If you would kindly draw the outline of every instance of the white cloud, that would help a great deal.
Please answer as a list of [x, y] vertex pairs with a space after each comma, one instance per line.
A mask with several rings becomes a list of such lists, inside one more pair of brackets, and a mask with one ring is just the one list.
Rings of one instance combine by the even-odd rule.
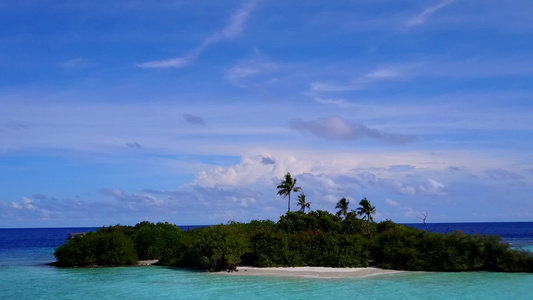
[[399, 78], [403, 76], [403, 74], [397, 70], [390, 68], [382, 68], [370, 72], [363, 75], [354, 79], [347, 83], [342, 84], [331, 82], [314, 82], [310, 84], [310, 92], [339, 92], [352, 91], [363, 90], [367, 88], [370, 83], [378, 81], [390, 80]]
[[257, 50], [251, 57], [244, 59], [239, 62], [234, 66], [228, 70], [226, 74], [226, 78], [233, 83], [237, 85], [239, 80], [255, 76], [277, 69], [280, 66], [270, 61], [259, 53]]
[[35, 204], [34, 206], [33, 200], [30, 199], [26, 197], [23, 197], [23, 204], [24, 208], [31, 210], [32, 210], [36, 209]]
[[349, 84], [341, 85], [336, 83], [328, 82], [314, 82], [309, 85], [311, 86], [310, 87], [311, 91], [320, 92], [336, 92], [351, 91], [364, 89], [361, 85], [354, 82]]
[[402, 182], [398, 180], [387, 178], [379, 178], [378, 181], [379, 185], [383, 188], [387, 190], [398, 194], [405, 195], [415, 195], [417, 191], [415, 187], [411, 185]]
[[259, 156], [243, 157], [240, 163], [236, 165], [228, 167], [217, 167], [207, 171], [203, 171], [197, 174], [194, 184], [197, 185], [209, 187], [220, 186], [241, 186], [259, 182], [271, 184], [273, 178], [281, 177], [284, 173], [278, 169], [280, 165], [289, 166], [296, 161], [291, 156], [284, 159], [278, 159], [266, 156], [258, 155]]
[[393, 207], [399, 207], [401, 206], [400, 203], [399, 203], [396, 201], [392, 200], [388, 198], [385, 200], [387, 204]]
[[413, 27], [422, 25], [426, 22], [428, 18], [439, 10], [453, 3], [455, 1], [453, 0], [444, 0], [435, 5], [428, 7], [423, 11], [419, 14], [409, 20], [405, 23], [405, 26], [409, 27]]
[[[24, 196], [20, 202], [12, 202], [9, 204], [0, 202], [0, 208], [11, 215], [17, 215], [21, 218], [26, 218], [33, 221], [38, 220], [47, 220], [52, 216], [56, 217], [60, 214], [55, 213], [57, 206], [54, 202], [58, 199], [46, 199], [42, 200], [37, 204], [34, 200]], [[36, 197], [40, 197], [37, 194]], [[46, 203], [41, 203], [44, 201]]]
[[220, 32], [215, 34], [209, 38], [203, 43], [212, 43], [217, 42], [224, 39], [229, 39], [237, 37], [244, 31], [246, 22], [250, 15], [257, 5], [257, 1], [253, 0], [247, 2], [232, 16], [229, 24]]
[[122, 190], [118, 189], [106, 189], [104, 188], [100, 190], [100, 193], [107, 196], [113, 196], [119, 198], [123, 197], [124, 195]]
[[[340, 198], [359, 199], [364, 196], [369, 198], [381, 209], [387, 211], [386, 207], [398, 208], [396, 213], [382, 215], [397, 220], [402, 217], [411, 219], [419, 216], [419, 212], [401, 204], [406, 203], [413, 205], [439, 205], [439, 201], [431, 201], [435, 195], [441, 196], [447, 193], [447, 187], [436, 177], [429, 177], [428, 174], [438, 174], [461, 181], [472, 176], [474, 169], [466, 166], [463, 172], [446, 172], [449, 166], [447, 157], [438, 157], [422, 153], [383, 153], [355, 151], [340, 152], [300, 151], [295, 156], [286, 150], [262, 150], [259, 155], [244, 156], [239, 163], [229, 166], [208, 167], [197, 175], [194, 181], [169, 191], [145, 190], [138, 192], [126, 192], [119, 188], [101, 189], [104, 200], [94, 202], [79, 200], [61, 200], [39, 194], [34, 195], [32, 199], [24, 197], [21, 202], [14, 202], [1, 206], [5, 213], [23, 218], [48, 218], [56, 220], [62, 216], [79, 220], [85, 219], [98, 224], [113, 224], [130, 220], [170, 221], [182, 224], [195, 224], [194, 219], [207, 225], [232, 220], [243, 221], [269, 218], [275, 220], [286, 210], [287, 200], [276, 196], [275, 187], [288, 170], [295, 177], [315, 209], [334, 211], [334, 205]], [[407, 169], [407, 161], [411, 167], [409, 176], [396, 170], [400, 166]], [[202, 211], [202, 218], [195, 213]], [[402, 200], [393, 201], [392, 196]], [[291, 208], [296, 209], [294, 201]], [[464, 158], [467, 162], [473, 158]], [[253, 209], [261, 206], [261, 210]]]
[[183, 57], [170, 59], [166, 60], [146, 62], [147, 63], [141, 63], [137, 64], [138, 67], [145, 68], [181, 68], [193, 63], [202, 51], [195, 50]]
[[252, 0], [247, 2], [235, 13], [231, 17], [229, 23], [221, 30], [204, 39], [201, 44], [182, 57], [175, 58], [164, 60], [154, 61], [136, 64], [138, 67], [145, 68], [182, 68], [194, 62], [207, 48], [216, 43], [226, 40], [232, 39], [237, 37], [244, 31], [247, 19], [256, 6], [257, 2]]
[[402, 74], [395, 70], [391, 69], [379, 69], [377, 70], [369, 73], [365, 75], [366, 78], [378, 80], [397, 78], [401, 76], [401, 75]]
[[411, 208], [407, 207], [404, 207], [404, 215], [408, 218], [412, 219], [417, 218], [420, 216], [420, 211], [416, 211]]
[[446, 190], [445, 185], [433, 179], [428, 179], [425, 183], [419, 186], [419, 190], [424, 193], [431, 195], [444, 195], [446, 194]]
[[333, 105], [341, 107], [345, 107], [349, 106], [349, 104], [347, 100], [341, 98], [335, 99], [322, 98], [316, 97], [318, 98], [314, 98], [315, 102], [322, 104], [329, 105]]
[[65, 69], [74, 69], [83, 68], [89, 66], [89, 64], [85, 59], [81, 58], [76, 58], [65, 61], [60, 66]]

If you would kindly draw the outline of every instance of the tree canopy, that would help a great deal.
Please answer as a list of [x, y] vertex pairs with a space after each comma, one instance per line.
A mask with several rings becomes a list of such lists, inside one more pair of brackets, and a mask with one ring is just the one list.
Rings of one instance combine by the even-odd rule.
[[338, 209], [336, 215], [340, 217], [340, 216], [344, 216], [344, 218], [346, 218], [348, 214], [349, 201], [345, 198], [343, 196], [337, 203], [335, 208]]
[[373, 222], [372, 214], [376, 214], [376, 210], [375, 207], [371, 205], [370, 201], [366, 199], [366, 197], [361, 200], [359, 204], [361, 206], [357, 209], [357, 213], [367, 220], [368, 230], [369, 235], [370, 233], [370, 222]]
[[301, 193], [298, 197], [298, 204], [296, 205], [300, 206], [300, 211], [305, 212], [305, 208], [310, 209], [310, 206], [311, 202], [307, 202], [306, 199], [306, 197], [304, 193]]

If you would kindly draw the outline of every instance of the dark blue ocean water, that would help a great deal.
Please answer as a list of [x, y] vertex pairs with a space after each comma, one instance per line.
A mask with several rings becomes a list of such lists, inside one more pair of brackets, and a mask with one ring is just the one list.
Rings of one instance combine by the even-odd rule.
[[[510, 243], [512, 247], [531, 249], [531, 245], [533, 245], [533, 222], [484, 222], [482, 223], [428, 223], [427, 228], [430, 232], [443, 233], [451, 233], [458, 230], [468, 234], [478, 234], [500, 235], [504, 241]], [[422, 230], [426, 230], [426, 225], [419, 223], [411, 223], [407, 224], [403, 224]]]
[[[434, 299], [533, 299], [533, 274], [521, 273], [462, 272], [456, 273], [412, 272], [380, 275], [363, 278], [351, 278], [331, 279], [236, 276], [189, 271], [180, 269], [160, 267], [82, 268], [76, 269], [62, 269], [45, 265], [55, 260], [53, 254], [55, 248], [66, 242], [69, 233], [90, 231], [98, 228], [35, 228], [31, 229], [0, 229], [0, 299], [186, 299], [317, 299], [426, 299], [429, 295]], [[430, 231], [447, 233], [458, 229], [468, 233], [480, 233], [499, 234], [514, 246], [520, 244], [525, 249], [533, 250], [533, 222], [525, 223], [466, 223], [428, 224]], [[411, 224], [411, 226], [424, 229], [423, 224]], [[182, 230], [194, 229], [193, 226], [183, 226]]]
[[[36, 248], [57, 247], [65, 243], [70, 233], [86, 232], [99, 230], [99, 227], [73, 227], [71, 228], [14, 228], [4, 229], [0, 228], [0, 249], [31, 248]], [[205, 226], [192, 225], [190, 226], [178, 226], [183, 230], [191, 230]]]
[[[427, 229], [432, 232], [443, 233], [450, 233], [456, 230], [460, 230], [465, 233], [470, 234], [480, 233], [481, 234], [494, 234], [501, 235], [504, 239], [509, 238], [515, 239], [519, 238], [526, 239], [533, 239], [533, 222], [486, 222], [482, 223], [427, 223]], [[406, 225], [419, 229], [426, 230], [425, 224], [419, 223], [406, 223]]]
[[[503, 240], [510, 243], [513, 246], [521, 247], [520, 246], [533, 244], [533, 222], [488, 222], [486, 223], [428, 223], [427, 228], [430, 232], [445, 233], [451, 233], [457, 230], [470, 234], [494, 234], [502, 236]], [[74, 227], [72, 228], [35, 228], [13, 229], [0, 229], [0, 250], [4, 250], [20, 248], [55, 248], [65, 243], [69, 233], [95, 231], [100, 228], [94, 227]], [[405, 225], [426, 231], [425, 225], [421, 223], [407, 223]], [[192, 230], [203, 226], [179, 226], [183, 230]]]

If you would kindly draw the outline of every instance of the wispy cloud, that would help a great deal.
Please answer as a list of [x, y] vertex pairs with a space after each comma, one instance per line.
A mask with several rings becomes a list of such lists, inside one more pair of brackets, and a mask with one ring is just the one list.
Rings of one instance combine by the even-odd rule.
[[205, 125], [205, 120], [202, 118], [201, 117], [189, 114], [183, 114], [183, 118], [184, 118], [186, 122], [195, 125]]
[[311, 91], [324, 92], [339, 92], [348, 91], [361, 90], [362, 86], [356, 82], [354, 82], [346, 84], [339, 84], [331, 82], [313, 82], [310, 86]]
[[311, 83], [310, 88], [311, 92], [338, 92], [349, 91], [362, 90], [366, 88], [371, 82], [387, 80], [395, 79], [400, 77], [403, 75], [398, 71], [391, 68], [381, 68], [356, 78], [351, 81], [346, 83], [322, 82], [315, 82]]
[[365, 75], [366, 80], [367, 79], [380, 80], [387, 79], [391, 79], [399, 77], [401, 75], [397, 70], [385, 68], [383, 69], [379, 69], [375, 71], [369, 73]]
[[0, 131], [4, 128], [9, 130], [13, 130], [18, 131], [28, 129], [28, 126], [22, 123], [16, 122], [6, 122], [8, 123], [0, 124]]
[[164, 60], [154, 61], [136, 64], [138, 67], [145, 68], [179, 68], [184, 67], [192, 63], [208, 48], [212, 45], [225, 40], [233, 39], [239, 36], [245, 29], [246, 22], [257, 4], [257, 1], [252, 0], [247, 2], [236, 12], [232, 15], [228, 24], [222, 29], [203, 40], [201, 44], [187, 53], [187, 54], [181, 57]]
[[164, 60], [158, 61], [154, 61], [143, 63], [137, 64], [137, 67], [146, 68], [179, 68], [184, 67], [192, 63], [203, 51], [203, 49], [196, 48], [183, 57]]
[[510, 172], [506, 170], [502, 169], [490, 169], [485, 171], [485, 173], [490, 179], [497, 180], [519, 180], [524, 178], [525, 177], [521, 175], [516, 173]]
[[266, 58], [256, 51], [251, 57], [244, 59], [239, 62], [234, 66], [228, 70], [226, 74], [226, 78], [231, 82], [238, 85], [238, 81], [250, 77], [257, 76], [261, 74], [278, 68], [278, 65], [270, 61]]
[[349, 102], [344, 99], [340, 98], [336, 99], [332, 99], [316, 97], [314, 100], [316, 102], [320, 104], [328, 105], [332, 105], [340, 107], [345, 107], [349, 106]]
[[141, 149], [142, 148], [140, 144], [136, 142], [132, 142], [134, 143], [126, 143], [126, 146], [130, 148], [139, 149]]
[[89, 64], [85, 59], [81, 58], [76, 58], [65, 61], [60, 66], [65, 69], [76, 69], [83, 68], [89, 66]]
[[399, 207], [401, 206], [400, 203], [399, 203], [396, 201], [392, 200], [388, 198], [385, 201], [387, 202], [385, 203], [393, 207]]
[[397, 134], [393, 134], [370, 128], [362, 124], [351, 124], [337, 116], [333, 116], [309, 121], [305, 121], [300, 119], [294, 119], [289, 122], [290, 128], [303, 132], [307, 132], [325, 139], [332, 140], [345, 140], [368, 139], [376, 140], [396, 144], [402, 144], [410, 142], [414, 140], [413, 136]]
[[455, 1], [453, 0], [444, 0], [435, 5], [428, 7], [423, 11], [419, 14], [412, 18], [408, 20], [405, 24], [406, 27], [413, 27], [422, 25], [426, 22], [428, 18], [439, 10], [453, 3]]

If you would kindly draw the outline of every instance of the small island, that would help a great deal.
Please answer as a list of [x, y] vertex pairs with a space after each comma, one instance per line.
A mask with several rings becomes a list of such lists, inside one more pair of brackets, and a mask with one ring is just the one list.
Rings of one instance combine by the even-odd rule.
[[[54, 254], [57, 259], [54, 265], [60, 267], [118, 266], [138, 265], [140, 261], [152, 260], [163, 266], [171, 266], [212, 271], [234, 271], [239, 266], [264, 267], [303, 267], [366, 268], [370, 266], [394, 270], [429, 271], [487, 271], [510, 272], [533, 272], [533, 256], [531, 252], [513, 249], [497, 235], [466, 234], [458, 231], [448, 234], [435, 233], [394, 223], [390, 219], [376, 224], [371, 217], [377, 211], [365, 197], [360, 201], [357, 210], [348, 211], [349, 201], [344, 197], [336, 204], [337, 214], [320, 210], [305, 212], [310, 206], [302, 192], [298, 198], [300, 210], [295, 212], [289, 211], [276, 222], [269, 220], [254, 220], [248, 223], [231, 222], [227, 224], [211, 226], [184, 231], [174, 224], [142, 222], [132, 226], [111, 226], [71, 238], [67, 243], [57, 248]], [[290, 192], [302, 190], [295, 186], [296, 180], [288, 174], [278, 187], [278, 194], [288, 198], [290, 204]]]

